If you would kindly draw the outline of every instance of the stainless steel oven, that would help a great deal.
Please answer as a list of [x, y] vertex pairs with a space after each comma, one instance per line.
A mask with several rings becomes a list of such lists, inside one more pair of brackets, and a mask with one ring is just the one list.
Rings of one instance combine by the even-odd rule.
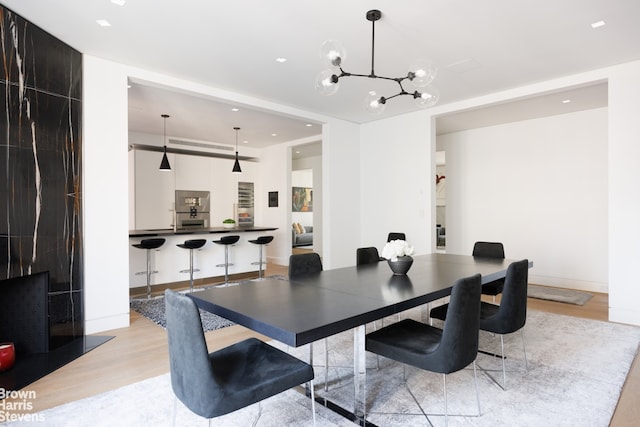
[[175, 190], [175, 197], [176, 229], [208, 228], [210, 221], [210, 191], [181, 190]]

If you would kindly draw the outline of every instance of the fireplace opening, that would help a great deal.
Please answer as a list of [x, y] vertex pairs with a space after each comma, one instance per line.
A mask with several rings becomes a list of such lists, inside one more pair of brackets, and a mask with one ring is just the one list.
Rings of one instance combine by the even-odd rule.
[[[55, 330], [60, 318], [70, 317], [63, 305], [51, 303], [52, 295], [49, 291], [49, 272], [42, 272], [0, 281], [0, 342], [13, 342], [15, 349], [15, 362], [13, 368], [0, 373], [0, 388], [7, 390], [19, 390], [77, 358], [112, 338], [108, 336], [87, 336], [73, 337], [65, 342], [60, 342], [60, 335]], [[50, 311], [52, 310], [63, 311], [59, 313]], [[54, 319], [54, 328], [50, 326]]]

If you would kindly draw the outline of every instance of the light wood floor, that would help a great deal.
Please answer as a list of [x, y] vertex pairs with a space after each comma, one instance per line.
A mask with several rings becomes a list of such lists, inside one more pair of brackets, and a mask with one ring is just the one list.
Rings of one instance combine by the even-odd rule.
[[[32, 412], [36, 412], [79, 399], [114, 389], [169, 372], [168, 353], [165, 331], [147, 319], [132, 311], [130, 327], [106, 332], [98, 335], [115, 335], [113, 339], [85, 355], [30, 385], [26, 389], [36, 391], [37, 397], [33, 402]], [[640, 417], [640, 363], [637, 356], [625, 384], [612, 421], [611, 426], [616, 427], [636, 426]], [[529, 299], [529, 309], [607, 321], [608, 299], [607, 294], [597, 294], [583, 306]], [[207, 333], [206, 336], [210, 351], [223, 347], [251, 336], [263, 337], [241, 326], [238, 325]], [[287, 267], [269, 264], [266, 275], [287, 274]]]

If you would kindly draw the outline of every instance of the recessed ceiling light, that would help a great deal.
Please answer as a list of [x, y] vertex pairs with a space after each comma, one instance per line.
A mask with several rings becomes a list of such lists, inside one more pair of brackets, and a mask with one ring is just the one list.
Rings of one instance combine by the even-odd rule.
[[596, 28], [603, 27], [605, 25], [605, 21], [601, 20], [600, 21], [594, 22], [591, 25], [591, 27], [595, 29]]
[[126, 2], [126, 0], [111, 0], [111, 4], [112, 3], [119, 6], [123, 6]]
[[561, 101], [563, 104], [567, 104], [571, 102], [571, 101], [570, 99], [566, 99]]
[[314, 126], [310, 123], [305, 124], [306, 127], [310, 127]]
[[231, 111], [236, 112], [240, 111], [239, 110], [238, 108], [232, 108]]
[[295, 151], [296, 154], [300, 154], [302, 152], [298, 150]]
[[280, 63], [284, 63], [287, 62], [287, 58], [282, 57], [278, 57], [277, 59], [276, 57], [276, 62]]
[[278, 135], [276, 133], [272, 133], [271, 136], [274, 137]]
[[96, 20], [97, 24], [103, 27], [110, 27], [111, 25], [107, 20], [103, 19], [100, 19]]

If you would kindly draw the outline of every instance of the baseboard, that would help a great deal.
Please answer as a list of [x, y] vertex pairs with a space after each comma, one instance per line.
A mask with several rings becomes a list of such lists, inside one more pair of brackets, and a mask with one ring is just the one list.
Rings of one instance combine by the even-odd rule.
[[588, 292], [603, 293], [608, 294], [608, 284], [604, 283], [562, 278], [545, 276], [529, 275], [529, 283], [547, 286], [570, 289]]
[[[172, 289], [177, 290], [182, 289], [186, 289], [190, 287], [190, 280], [166, 283], [151, 285], [151, 295], [162, 295], [166, 289]], [[194, 279], [194, 288], [208, 285], [224, 283], [224, 276], [219, 276]], [[229, 274], [229, 281], [234, 282], [258, 277], [258, 270], [234, 274]], [[140, 287], [129, 287], [129, 293], [130, 297], [135, 297], [146, 296], [147, 290], [146, 286]]]
[[85, 319], [85, 334], [88, 335], [122, 328], [129, 327], [130, 323], [130, 316], [128, 310], [126, 313], [95, 319]]
[[609, 321], [613, 322], [626, 324], [640, 326], [640, 310], [619, 309], [614, 307], [609, 307]]

